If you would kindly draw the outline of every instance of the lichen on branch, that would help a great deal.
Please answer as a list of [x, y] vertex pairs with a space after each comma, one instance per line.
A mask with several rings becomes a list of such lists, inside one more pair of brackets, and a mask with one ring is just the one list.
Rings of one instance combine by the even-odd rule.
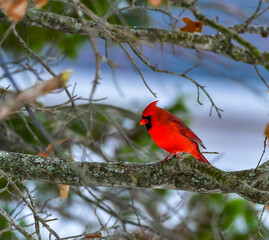
[[182, 190], [203, 193], [235, 193], [247, 199], [256, 203], [265, 204], [269, 199], [268, 182], [269, 174], [269, 163], [267, 162], [262, 165], [256, 170], [251, 169], [240, 171], [226, 172], [195, 160], [189, 159], [179, 159], [175, 157], [169, 161], [162, 164], [156, 162], [143, 164], [139, 163], [129, 163], [125, 162], [115, 163], [83, 162], [73, 162], [71, 166], [69, 161], [56, 157], [49, 157], [47, 158], [39, 156], [12, 152], [0, 151], [0, 168], [10, 176], [18, 178], [23, 178], [28, 180], [43, 181], [54, 183], [81, 186], [123, 187], [128, 188], [169, 189]]

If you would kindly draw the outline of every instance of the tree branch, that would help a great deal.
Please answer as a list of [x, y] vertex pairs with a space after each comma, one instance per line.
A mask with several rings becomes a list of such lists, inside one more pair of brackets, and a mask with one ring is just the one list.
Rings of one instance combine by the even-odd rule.
[[[121, 42], [136, 41], [146, 41], [151, 43], [170, 44], [187, 48], [210, 51], [217, 53], [237, 61], [252, 64], [261, 64], [252, 54], [249, 50], [237, 46], [231, 43], [229, 39], [221, 35], [200, 35], [183, 32], [166, 30], [167, 29], [132, 27], [122, 26], [105, 23], [108, 30]], [[98, 28], [97, 24], [93, 21], [86, 21], [87, 31], [79, 19], [74, 18], [53, 13], [37, 11], [32, 9], [28, 11], [22, 23], [31, 26], [50, 29], [67, 33], [86, 35], [90, 33], [93, 37], [108, 38], [107, 34], [103, 30]], [[1, 9], [0, 11], [0, 22], [4, 22], [8, 23], [10, 22]], [[262, 34], [269, 33], [269, 28], [263, 28]], [[268, 57], [269, 53], [263, 51], [262, 57]], [[249, 27], [253, 33], [253, 29], [258, 29], [257, 27], [249, 26]], [[256, 30], [260, 33], [261, 31]]]
[[51, 92], [53, 90], [61, 88], [65, 85], [68, 79], [71, 72], [70, 73], [70, 70], [60, 74], [54, 78], [46, 81], [41, 82], [21, 92], [15, 97], [13, 96], [4, 102], [0, 105], [0, 120], [15, 112], [15, 111], [19, 109], [23, 106], [30, 104], [36, 100], [38, 98], [46, 94]]
[[[124, 162], [117, 163], [79, 162], [73, 162], [71, 167], [65, 160], [55, 157], [44, 158], [40, 156], [9, 152], [4, 151], [0, 151], [0, 168], [10, 176], [18, 178], [19, 177], [30, 180], [43, 181], [62, 184], [81, 186], [91, 186], [116, 187], [139, 188], [164, 189], [172, 189], [203, 193], [235, 193], [247, 199], [256, 203], [265, 204], [269, 199], [269, 176], [269, 161], [263, 164], [255, 171], [252, 169], [240, 171], [226, 172], [195, 160], [187, 159], [182, 160], [176, 159], [160, 164], [158, 162], [143, 164], [132, 164]], [[83, 179], [79, 176], [83, 175]]]

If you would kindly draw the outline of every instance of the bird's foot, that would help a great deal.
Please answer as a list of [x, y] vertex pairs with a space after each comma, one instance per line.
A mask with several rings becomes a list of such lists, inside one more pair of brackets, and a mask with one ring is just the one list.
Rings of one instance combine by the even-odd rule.
[[170, 153], [166, 158], [160, 161], [159, 160], [159, 164], [161, 164], [169, 160], [169, 157], [173, 154], [175, 153]]

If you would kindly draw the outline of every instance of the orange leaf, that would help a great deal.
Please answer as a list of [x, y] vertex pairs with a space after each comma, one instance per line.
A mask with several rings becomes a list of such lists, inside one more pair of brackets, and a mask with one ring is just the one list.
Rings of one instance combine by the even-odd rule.
[[187, 25], [179, 29], [179, 31], [187, 32], [192, 33], [201, 33], [202, 31], [202, 29], [203, 25], [207, 25], [199, 21], [193, 21], [187, 17], [184, 17], [183, 20], [186, 24]]
[[7, 14], [10, 20], [16, 22], [17, 22], [21, 21], [25, 14], [27, 9], [27, 0], [17, 0], [16, 2], [11, 4], [6, 8]]
[[67, 198], [69, 191], [70, 188], [69, 185], [67, 185], [61, 184], [60, 187], [60, 201], [61, 201], [65, 198]]
[[153, 7], [158, 7], [162, 5], [163, 0], [148, 0], [149, 5], [151, 5]]
[[49, 0], [36, 0], [35, 5], [35, 7], [39, 9], [45, 5], [48, 1]]
[[57, 144], [61, 144], [65, 142], [68, 142], [68, 139], [64, 138], [66, 139], [59, 140], [57, 143]]
[[54, 145], [50, 144], [47, 146], [47, 150], [49, 153], [53, 153], [54, 151], [53, 146]]
[[45, 151], [46, 152], [38, 153], [38, 156], [47, 157], [51, 156], [50, 155], [49, 153]]
[[[54, 151], [52, 143], [51, 145], [50, 143], [47, 147], [47, 151], [43, 152], [38, 154], [38, 156], [49, 157]], [[59, 140], [57, 143], [57, 144], [61, 144], [68, 141], [68, 139], [61, 139], [63, 140]]]
[[[61, 184], [60, 187], [60, 201], [61, 201], [65, 198], [67, 198], [69, 191], [70, 188], [69, 185], [67, 185]], [[49, 157], [52, 153], [53, 155], [54, 149], [52, 144], [49, 144], [47, 147], [46, 151], [43, 152], [38, 154], [38, 156], [47, 157]], [[57, 144], [61, 144], [68, 141], [68, 139], [62, 139], [57, 142]]]

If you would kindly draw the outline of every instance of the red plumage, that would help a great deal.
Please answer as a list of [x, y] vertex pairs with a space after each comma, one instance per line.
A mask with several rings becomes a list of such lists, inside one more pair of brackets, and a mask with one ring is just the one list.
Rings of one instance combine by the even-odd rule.
[[198, 160], [205, 163], [210, 164], [207, 160], [202, 154], [199, 149], [200, 144], [204, 149], [205, 147], [202, 142], [192, 130], [179, 118], [165, 110], [156, 106], [158, 101], [154, 101], [147, 106], [143, 111], [142, 118], [140, 124], [141, 125], [145, 124], [147, 129], [155, 143], [160, 147], [166, 151], [170, 153], [163, 161], [167, 160], [171, 154], [178, 154], [182, 152], [189, 153], [193, 156]]

